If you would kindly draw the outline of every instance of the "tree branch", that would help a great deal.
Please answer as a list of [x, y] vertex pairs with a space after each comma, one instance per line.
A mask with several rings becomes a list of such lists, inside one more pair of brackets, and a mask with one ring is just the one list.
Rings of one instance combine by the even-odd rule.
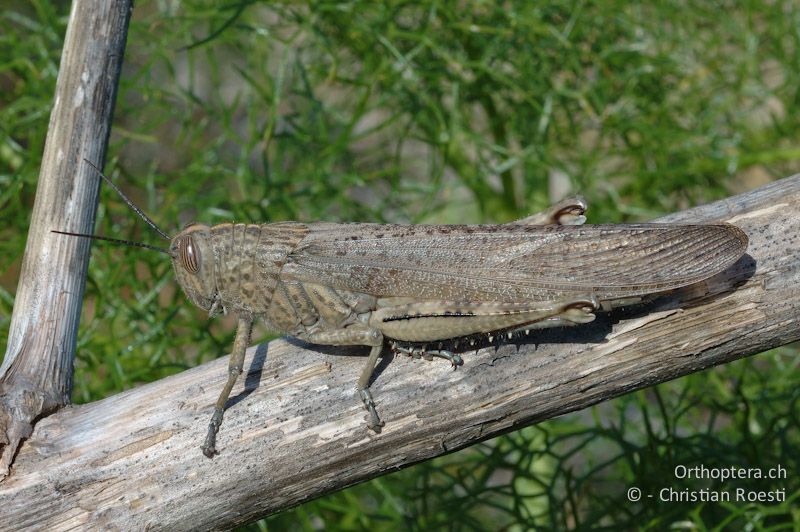
[[89, 245], [85, 239], [65, 238], [50, 232], [55, 229], [91, 234], [96, 211], [99, 183], [96, 175], [83, 161], [84, 157], [100, 167], [104, 159], [131, 8], [131, 0], [76, 0], [72, 6], [41, 167], [33, 212], [10, 326], [7, 349], [0, 372], [0, 481], [5, 476], [21, 441], [30, 435], [34, 421], [68, 403], [71, 389], [76, 336], [86, 277]]
[[740, 196], [667, 217], [669, 221], [729, 220], [745, 230], [751, 239], [748, 254], [727, 271], [706, 282], [658, 299], [643, 310], [624, 310], [600, 316], [594, 324], [532, 335], [537, 343], [501, 346], [464, 354], [465, 366], [454, 372], [447, 365], [400, 358], [382, 364], [372, 389], [386, 426], [380, 436], [367, 432], [366, 415], [353, 387], [365, 358], [365, 351], [308, 345], [285, 338], [249, 349], [245, 375], [233, 392], [218, 442], [221, 454], [211, 461], [199, 451], [213, 403], [226, 377], [227, 357], [95, 403], [67, 408], [40, 421], [20, 452], [11, 476], [0, 487], [0, 505], [4, 510], [3, 527], [60, 529], [124, 523], [127, 529], [163, 529], [228, 528], [379, 475], [563, 413], [579, 409], [634, 390], [797, 340], [800, 330], [800, 176], [791, 177]]

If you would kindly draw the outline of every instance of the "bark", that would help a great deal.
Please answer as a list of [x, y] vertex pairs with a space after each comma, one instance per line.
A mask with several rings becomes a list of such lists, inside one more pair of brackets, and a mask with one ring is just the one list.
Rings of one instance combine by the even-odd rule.
[[703, 283], [656, 300], [643, 309], [615, 311], [586, 326], [536, 333], [535, 342], [486, 348], [464, 355], [465, 365], [454, 372], [446, 362], [425, 362], [399, 357], [383, 360], [371, 388], [386, 426], [379, 436], [366, 430], [366, 412], [353, 390], [365, 356], [365, 350], [314, 346], [286, 338], [249, 349], [243, 377], [233, 391], [218, 440], [221, 454], [210, 461], [200, 449], [214, 402], [226, 378], [227, 357], [94, 403], [65, 409], [40, 421], [20, 452], [11, 476], [0, 487], [0, 505], [5, 515], [0, 527], [63, 530], [77, 528], [188, 530], [232, 527], [324, 494], [551, 417], [588, 406], [634, 390], [797, 340], [800, 328], [800, 176], [791, 177], [743, 195], [667, 217], [667, 221], [731, 221], [750, 235], [749, 253], [727, 271]]
[[98, 177], [84, 159], [100, 167], [105, 154], [131, 8], [131, 1], [76, 0], [72, 6], [40, 173], [37, 191], [9, 333], [7, 349], [0, 372], [0, 480], [6, 475], [21, 441], [29, 436], [35, 421], [69, 402], [77, 329], [87, 270], [89, 243], [85, 240], [51, 234], [53, 229], [87, 233], [92, 231], [97, 204]]

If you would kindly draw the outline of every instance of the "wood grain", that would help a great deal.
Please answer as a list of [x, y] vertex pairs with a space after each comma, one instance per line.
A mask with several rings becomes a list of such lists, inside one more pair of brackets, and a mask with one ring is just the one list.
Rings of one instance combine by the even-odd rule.
[[69, 402], [76, 337], [88, 263], [89, 244], [86, 240], [64, 237], [51, 233], [53, 229], [92, 233], [97, 204], [98, 178], [84, 158], [99, 166], [104, 159], [131, 9], [130, 0], [75, 0], [73, 4], [68, 25], [26, 247], [10, 325], [7, 349], [0, 372], [0, 480], [4, 477], [22, 439], [28, 437], [34, 420], [53, 411]]
[[453, 372], [447, 363], [418, 361], [400, 357], [382, 362], [372, 390], [386, 426], [379, 436], [366, 431], [366, 414], [353, 388], [364, 361], [365, 350], [313, 346], [285, 338], [249, 349], [245, 375], [234, 389], [218, 441], [221, 454], [211, 461], [199, 451], [213, 404], [226, 376], [227, 357], [91, 404], [66, 408], [40, 421], [20, 452], [10, 477], [0, 485], [1, 529], [30, 527], [60, 530], [83, 528], [176, 530], [228, 528], [379, 475], [569, 411], [576, 410], [634, 390], [797, 340], [800, 330], [800, 176], [794, 176], [740, 196], [667, 217], [666, 221], [730, 221], [743, 229], [751, 239], [747, 255], [721, 275], [667, 297], [661, 297], [643, 309], [616, 311], [585, 327], [539, 332], [532, 343], [489, 348], [464, 355], [465, 365]]

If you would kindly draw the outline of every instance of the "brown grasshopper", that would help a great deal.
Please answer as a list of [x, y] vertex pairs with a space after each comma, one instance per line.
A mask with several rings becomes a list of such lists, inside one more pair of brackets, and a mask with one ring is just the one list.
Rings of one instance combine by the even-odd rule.
[[171, 242], [167, 249], [109, 238], [56, 231], [63, 234], [93, 238], [158, 250], [171, 257], [177, 280], [191, 302], [214, 315], [222, 311], [238, 316], [238, 327], [229, 364], [228, 379], [216, 403], [202, 451], [209, 458], [217, 453], [215, 443], [228, 397], [241, 371], [255, 318], [263, 318], [271, 329], [317, 344], [370, 346], [370, 355], [357, 383], [357, 391], [368, 413], [368, 427], [378, 433], [382, 426], [368, 384], [387, 339], [394, 351], [428, 359], [442, 357], [457, 367], [463, 360], [440, 342], [481, 334], [511, 336], [534, 329], [592, 322], [596, 311], [696, 283], [725, 270], [743, 255], [749, 242], [744, 232], [730, 224], [681, 225], [669, 224], [583, 225], [586, 203], [580, 198], [568, 199], [543, 212], [504, 225], [400, 225], [284, 222], [265, 224], [190, 224], [174, 237], [168, 237], [107, 178], [98, 171], [102, 178], [153, 228]]

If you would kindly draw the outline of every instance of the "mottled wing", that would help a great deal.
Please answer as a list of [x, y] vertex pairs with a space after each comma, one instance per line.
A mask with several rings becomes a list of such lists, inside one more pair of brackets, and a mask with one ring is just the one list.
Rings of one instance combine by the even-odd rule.
[[456, 300], [516, 301], [549, 299], [563, 295], [594, 294], [601, 299], [622, 298], [674, 289], [708, 278], [734, 263], [747, 249], [747, 237], [741, 230], [729, 224], [687, 225], [656, 224], [563, 226], [487, 225], [479, 226], [340, 224], [313, 224], [308, 235], [289, 256], [281, 278], [323, 284], [339, 289], [366, 293], [381, 297], [402, 296], [424, 299]]

